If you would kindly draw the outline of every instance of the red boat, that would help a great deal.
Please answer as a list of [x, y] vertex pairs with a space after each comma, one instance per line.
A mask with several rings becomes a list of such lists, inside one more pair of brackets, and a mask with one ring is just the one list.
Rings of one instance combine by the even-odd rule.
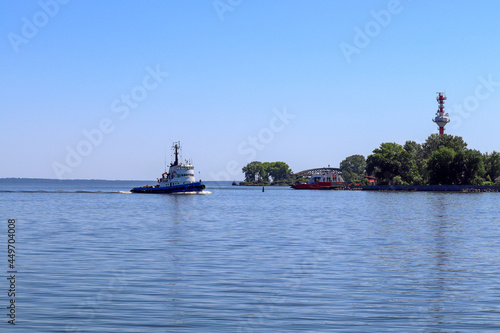
[[307, 175], [308, 173], [312, 175], [311, 176], [307, 184], [296, 184], [291, 186], [292, 188], [297, 189], [327, 190], [334, 189], [346, 186], [342, 177], [340, 169], [334, 168], [321, 168], [319, 169], [315, 169], [307, 170], [301, 173]]

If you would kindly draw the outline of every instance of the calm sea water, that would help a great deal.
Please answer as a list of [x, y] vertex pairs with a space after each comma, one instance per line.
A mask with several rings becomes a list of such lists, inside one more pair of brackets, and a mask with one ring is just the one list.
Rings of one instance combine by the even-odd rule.
[[[0, 308], [1, 314], [0, 331], [35, 332], [451, 332], [499, 332], [500, 326], [500, 193], [413, 193], [326, 191], [298, 191], [285, 188], [262, 188], [233, 187], [228, 183], [207, 183], [210, 195], [154, 195], [125, 193], [131, 188], [145, 182], [103, 181], [10, 180], [0, 180], [0, 211], [3, 222], [0, 239]], [[16, 218], [16, 327], [7, 324], [8, 288], [7, 273], [7, 221]]]

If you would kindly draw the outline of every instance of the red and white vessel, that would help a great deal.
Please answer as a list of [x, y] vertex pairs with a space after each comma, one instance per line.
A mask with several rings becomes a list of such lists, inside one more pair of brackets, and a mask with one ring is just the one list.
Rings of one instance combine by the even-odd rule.
[[341, 175], [341, 170], [336, 168], [323, 168], [306, 170], [299, 173], [296, 175], [309, 175], [310, 178], [307, 184], [296, 184], [291, 186], [292, 188], [297, 189], [303, 189], [326, 190], [335, 189], [340, 187], [344, 187], [345, 183]]

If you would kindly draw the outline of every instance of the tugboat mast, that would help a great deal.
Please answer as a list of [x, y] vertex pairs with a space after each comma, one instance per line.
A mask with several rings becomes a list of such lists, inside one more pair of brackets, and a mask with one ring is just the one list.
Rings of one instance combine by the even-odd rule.
[[174, 166], [178, 165], [178, 152], [181, 148], [180, 143], [180, 141], [176, 142], [174, 142], [174, 146], [173, 144], [172, 148], [174, 151], [175, 159], [172, 165], [173, 166]]

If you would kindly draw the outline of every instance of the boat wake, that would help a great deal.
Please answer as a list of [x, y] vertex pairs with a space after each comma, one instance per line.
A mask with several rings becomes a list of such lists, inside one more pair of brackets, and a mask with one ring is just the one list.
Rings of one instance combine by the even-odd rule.
[[[44, 194], [80, 194], [84, 193], [97, 194], [132, 194], [132, 191], [97, 191], [77, 190], [73, 191], [61, 190], [0, 190], [0, 193], [28, 193], [35, 194], [39, 193]], [[211, 194], [212, 192], [203, 190], [205, 191], [181, 192], [168, 193], [168, 194], [183, 195], [202, 195]]]
[[205, 195], [210, 194], [213, 192], [202, 190], [204, 191], [183, 192], [176, 192], [170, 193], [168, 194], [175, 195]]
[[105, 194], [130, 194], [133, 192], [127, 191], [96, 191], [78, 190], [74, 191], [58, 190], [0, 190], [0, 193], [36, 193], [57, 194], [65, 194], [84, 193]]

